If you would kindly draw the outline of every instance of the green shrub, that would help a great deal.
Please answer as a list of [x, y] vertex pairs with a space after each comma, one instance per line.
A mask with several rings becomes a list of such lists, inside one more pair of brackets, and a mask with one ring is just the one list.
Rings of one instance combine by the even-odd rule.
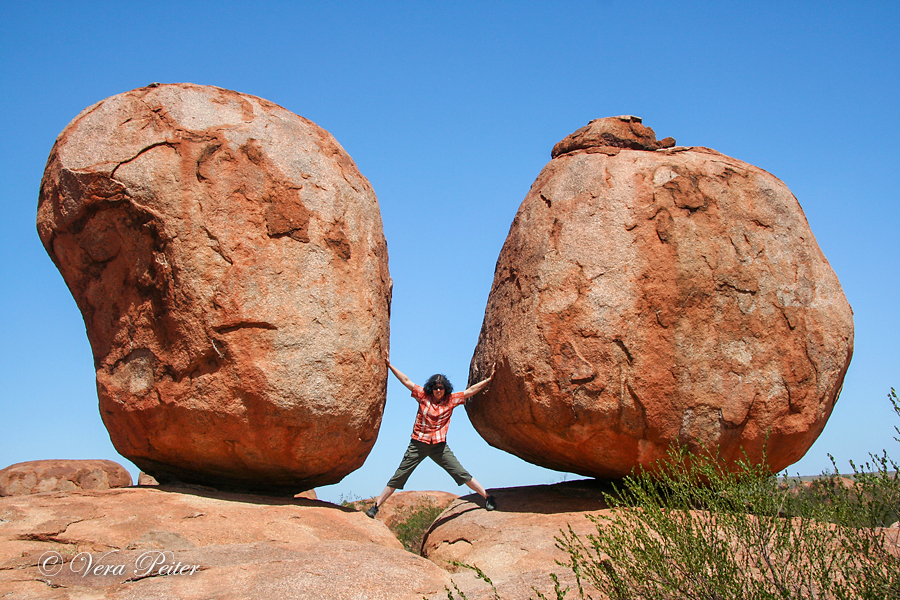
[[[557, 546], [567, 554], [567, 561], [559, 564], [572, 570], [578, 584], [577, 595], [590, 599], [590, 587], [615, 600], [837, 599], [900, 599], [900, 528], [886, 528], [897, 521], [900, 504], [900, 483], [897, 465], [884, 451], [859, 468], [851, 462], [852, 476], [843, 479], [837, 469], [809, 484], [774, 476], [763, 466], [744, 461], [728, 472], [714, 455], [689, 455], [684, 449], [675, 449], [653, 474], [644, 473], [625, 478], [613, 494], [603, 494], [612, 511], [587, 517], [596, 524], [596, 532], [580, 538], [570, 526], [557, 537]], [[888, 396], [896, 414], [900, 417], [900, 404], [893, 388]], [[557, 600], [567, 596], [554, 577]]]
[[443, 512], [443, 508], [439, 507], [431, 498], [423, 498], [414, 505], [409, 507], [400, 507], [395, 513], [395, 517], [389, 527], [407, 551], [420, 555], [425, 534], [437, 517]]
[[[589, 517], [596, 525], [596, 532], [582, 539], [570, 528], [558, 538], [558, 546], [568, 554], [568, 564], [580, 582], [585, 581], [615, 599], [673, 599], [900, 598], [900, 564], [896, 536], [900, 530], [883, 530], [896, 520], [900, 490], [896, 464], [884, 453], [859, 469], [851, 463], [854, 474], [848, 486], [836, 470], [808, 486], [772, 476], [764, 466], [742, 461], [735, 472], [726, 471], [715, 456], [688, 455], [682, 450], [674, 450], [655, 474], [640, 474], [624, 479], [620, 491], [605, 497], [613, 512]], [[895, 390], [889, 396], [896, 413], [900, 413]]]
[[[614, 599], [655, 599], [886, 598], [900, 590], [900, 562], [887, 548], [884, 530], [842, 524], [836, 521], [858, 522], [866, 497], [841, 486], [823, 486], [818, 495], [796, 494], [758, 467], [744, 463], [737, 473], [723, 473], [712, 460], [694, 460], [690, 472], [673, 460], [664, 465], [669, 469], [661, 480], [641, 475], [625, 479], [623, 492], [607, 499], [616, 509], [609, 513], [589, 517], [596, 525], [596, 533], [581, 539], [570, 529], [558, 538], [559, 546], [568, 554], [570, 567], [580, 582], [585, 580]], [[705, 471], [706, 479], [699, 479], [696, 471]], [[830, 494], [829, 502], [822, 502], [823, 494]]]
[[341, 494], [339, 502], [340, 506], [353, 509], [358, 510], [362, 502], [362, 498], [353, 492], [349, 492], [348, 494]]

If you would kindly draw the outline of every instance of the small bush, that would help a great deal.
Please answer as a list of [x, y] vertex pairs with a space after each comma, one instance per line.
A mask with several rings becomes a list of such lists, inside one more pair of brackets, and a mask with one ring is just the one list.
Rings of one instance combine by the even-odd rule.
[[[900, 562], [890, 549], [883, 529], [859, 527], [867, 493], [851, 492], [844, 486], [823, 486], [816, 495], [798, 494], [779, 486], [776, 479], [757, 466], [743, 463], [737, 473], [722, 472], [715, 461], [693, 460], [691, 472], [682, 468], [683, 462], [668, 461], [662, 481], [643, 475], [625, 479], [623, 492], [606, 498], [617, 509], [608, 514], [588, 517], [596, 523], [596, 533], [581, 539], [570, 529], [558, 538], [559, 545], [569, 556], [569, 566], [581, 581], [586, 581], [613, 599], [675, 599], [876, 598], [896, 597], [900, 582]], [[697, 471], [705, 471], [706, 479], [699, 479]]]
[[362, 498], [354, 493], [350, 491], [347, 495], [341, 493], [339, 503], [341, 507], [357, 509], [362, 502]]
[[[596, 532], [581, 540], [571, 528], [558, 538], [558, 546], [568, 554], [569, 565], [580, 582], [585, 580], [614, 599], [677, 599], [900, 598], [900, 566], [896, 535], [884, 529], [897, 519], [900, 496], [897, 466], [884, 452], [859, 469], [851, 463], [854, 473], [849, 486], [836, 471], [807, 486], [774, 477], [764, 466], [742, 461], [736, 471], [727, 471], [714, 456], [688, 455], [682, 450], [674, 450], [655, 475], [641, 474], [624, 479], [622, 489], [605, 497], [613, 512], [589, 517], [596, 525]], [[900, 413], [895, 390], [889, 395], [896, 414]]]
[[[654, 474], [642, 473], [624, 479], [614, 494], [604, 494], [612, 512], [587, 516], [596, 524], [596, 532], [580, 538], [570, 526], [557, 537], [557, 546], [568, 554], [564, 565], [575, 574], [579, 598], [592, 598], [586, 591], [591, 586], [613, 600], [844, 599], [900, 599], [900, 529], [892, 527], [900, 514], [900, 482], [897, 465], [884, 451], [859, 468], [851, 462], [853, 475], [843, 479], [837, 469], [809, 484], [775, 477], [763, 466], [744, 461], [730, 472], [713, 455], [691, 455], [677, 448]], [[900, 402], [894, 389], [888, 396], [896, 414], [900, 417]], [[561, 588], [554, 577], [557, 600], [563, 599], [569, 590]], [[491, 581], [476, 569], [476, 573], [492, 586], [495, 598], [500, 598]]]
[[421, 554], [422, 547], [425, 534], [438, 516], [443, 512], [443, 508], [439, 507], [431, 498], [423, 498], [415, 505], [408, 507], [399, 507], [389, 527], [407, 551], [417, 554]]

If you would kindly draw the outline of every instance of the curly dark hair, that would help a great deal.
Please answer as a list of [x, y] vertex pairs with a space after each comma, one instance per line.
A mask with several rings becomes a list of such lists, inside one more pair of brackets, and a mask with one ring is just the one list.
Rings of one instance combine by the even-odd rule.
[[453, 391], [453, 386], [444, 374], [436, 374], [431, 376], [423, 387], [426, 394], [433, 395], [434, 387], [439, 384], [444, 386], [445, 391], [445, 397], [448, 397]]

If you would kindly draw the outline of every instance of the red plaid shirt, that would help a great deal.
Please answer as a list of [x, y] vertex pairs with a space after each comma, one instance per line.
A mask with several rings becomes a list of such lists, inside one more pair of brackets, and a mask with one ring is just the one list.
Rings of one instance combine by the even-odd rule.
[[416, 385], [412, 391], [411, 396], [417, 400], [419, 405], [413, 432], [411, 438], [418, 441], [430, 444], [445, 442], [453, 409], [457, 406], [465, 404], [466, 400], [463, 392], [457, 392], [450, 395], [441, 402], [436, 402], [433, 396], [427, 395], [421, 386]]

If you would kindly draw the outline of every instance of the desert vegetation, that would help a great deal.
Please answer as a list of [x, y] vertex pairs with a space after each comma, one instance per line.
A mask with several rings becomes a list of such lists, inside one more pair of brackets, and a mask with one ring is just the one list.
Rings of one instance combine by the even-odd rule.
[[392, 523], [388, 526], [407, 551], [417, 554], [421, 554], [423, 540], [427, 531], [431, 525], [443, 511], [444, 507], [440, 506], [430, 499], [422, 498], [413, 506], [399, 508]]
[[[743, 460], [734, 471], [724, 470], [714, 454], [698, 455], [674, 448], [654, 474], [638, 473], [624, 479], [605, 497], [611, 509], [589, 517], [596, 525], [595, 532], [581, 537], [570, 527], [556, 538], [568, 559], [557, 564], [573, 572], [578, 589], [563, 588], [554, 575], [555, 598], [634, 600], [819, 599], [900, 599], [900, 529], [897, 524], [900, 493], [897, 464], [884, 450], [862, 465], [850, 464], [852, 472], [842, 476], [833, 458], [834, 470], [811, 481], [773, 475], [766, 467]], [[461, 565], [470, 568], [493, 589], [493, 598], [501, 598], [488, 576], [475, 565]], [[900, 404], [893, 388], [888, 396], [896, 416], [900, 417]], [[449, 599], [466, 597], [459, 589], [446, 591]], [[546, 597], [535, 589], [537, 599]]]
[[[406, 506], [402, 505], [397, 507], [391, 517], [385, 520], [385, 524], [401, 543], [407, 551], [421, 556], [423, 540], [429, 528], [446, 507], [440, 504], [432, 498], [424, 496], [416, 499], [411, 505]], [[356, 510], [363, 511], [371, 505], [372, 500], [363, 500], [354, 495], [341, 497], [341, 505]]]

